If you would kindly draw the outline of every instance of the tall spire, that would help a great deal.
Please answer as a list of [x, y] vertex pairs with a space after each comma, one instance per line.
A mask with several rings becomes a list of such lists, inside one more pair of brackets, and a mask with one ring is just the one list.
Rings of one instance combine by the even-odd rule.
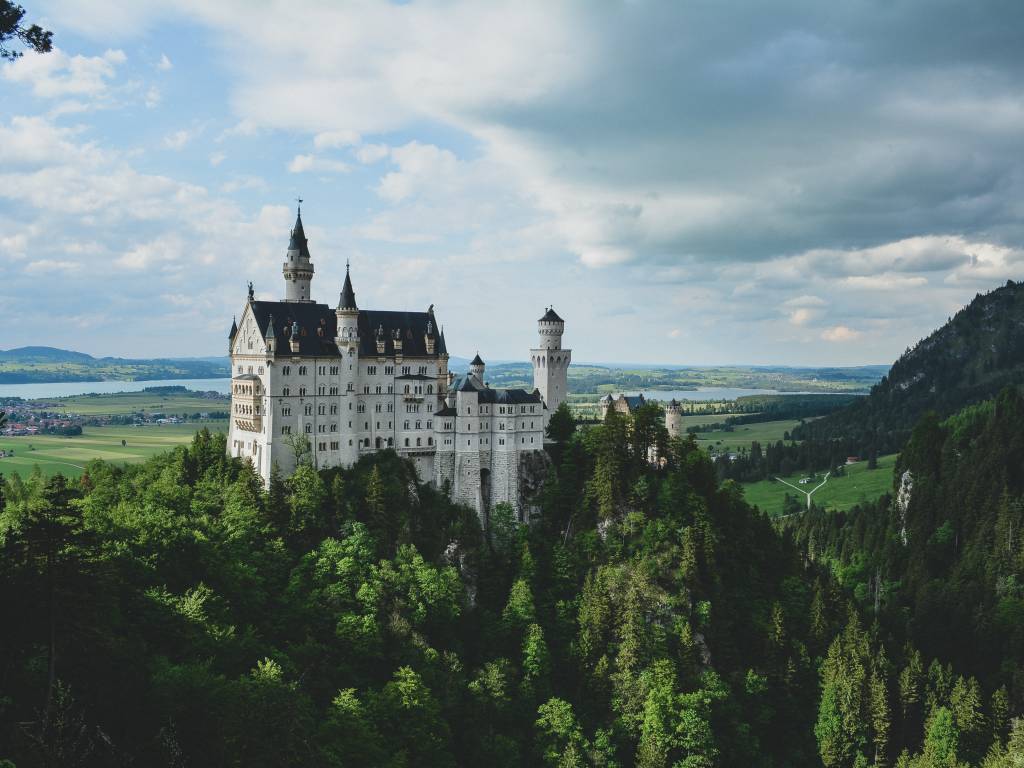
[[291, 231], [290, 240], [288, 248], [289, 251], [297, 250], [302, 258], [309, 259], [308, 241], [304, 233], [303, 224], [301, 218], [301, 205], [298, 209], [297, 216], [294, 227]]
[[340, 310], [356, 310], [358, 309], [350, 276], [350, 271], [349, 264], [347, 261], [346, 266], [346, 275], [340, 297], [338, 308]]

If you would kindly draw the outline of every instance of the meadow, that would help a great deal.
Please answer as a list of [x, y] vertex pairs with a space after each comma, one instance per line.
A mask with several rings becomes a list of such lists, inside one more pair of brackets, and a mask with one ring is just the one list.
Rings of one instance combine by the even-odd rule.
[[205, 426], [212, 431], [227, 431], [227, 420], [212, 420], [198, 423], [184, 424], [127, 426], [84, 427], [82, 436], [67, 437], [43, 435], [14, 437], [0, 436], [0, 451], [14, 451], [14, 455], [0, 459], [0, 473], [7, 475], [16, 473], [26, 477], [37, 465], [46, 477], [60, 473], [72, 478], [80, 476], [86, 463], [95, 458], [118, 464], [140, 463], [155, 454], [169, 450], [178, 445], [190, 443], [196, 431]]
[[[815, 506], [838, 510], [847, 510], [859, 503], [874, 500], [892, 490], [896, 453], [877, 458], [877, 469], [869, 470], [865, 461], [845, 466], [843, 476], [830, 476], [826, 484], [813, 494], [812, 499]], [[796, 497], [802, 508], [806, 503], [805, 496], [775, 479], [742, 484], [746, 500], [772, 516], [781, 515], [786, 494]], [[782, 479], [806, 490], [812, 489], [822, 481], [824, 473], [813, 475], [798, 473]], [[804, 486], [799, 486], [799, 479], [811, 476], [813, 482]]]
[[[785, 435], [800, 423], [796, 418], [747, 424], [735, 425], [732, 431], [717, 431], [697, 433], [696, 438], [701, 447], [714, 453], [735, 452], [749, 449], [752, 442], [759, 442], [762, 447], [780, 440], [785, 440]], [[726, 413], [719, 416], [683, 416], [684, 428], [706, 424], [710, 421], [725, 419]]]
[[206, 398], [189, 391], [165, 393], [141, 391], [110, 394], [89, 394], [58, 398], [49, 398], [31, 402], [33, 409], [80, 414], [85, 416], [125, 415], [135, 413], [164, 413], [178, 415], [186, 415], [214, 411], [228, 411], [230, 403], [229, 397]]

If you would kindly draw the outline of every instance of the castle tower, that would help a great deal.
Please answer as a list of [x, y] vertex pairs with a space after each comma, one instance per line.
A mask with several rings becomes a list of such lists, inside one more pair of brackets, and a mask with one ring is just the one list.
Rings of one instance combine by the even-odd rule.
[[538, 348], [531, 350], [531, 360], [534, 371], [534, 386], [539, 392], [550, 416], [567, 397], [567, 371], [571, 358], [571, 350], [562, 348], [562, 337], [564, 330], [564, 320], [550, 307], [538, 322], [539, 339]]
[[311, 297], [311, 282], [314, 270], [310, 257], [307, 240], [304, 233], [301, 217], [301, 208], [299, 208], [295, 225], [291, 232], [291, 237], [283, 268], [286, 290], [285, 301], [293, 302], [314, 303]]
[[681, 404], [674, 398], [665, 406], [665, 426], [670, 438], [675, 438], [679, 437], [683, 434], [682, 425], [683, 425]]
[[[343, 414], [352, 410], [356, 395], [356, 384], [358, 376], [359, 354], [358, 309], [349, 271], [349, 267], [346, 263], [346, 275], [336, 311], [337, 331], [335, 343], [341, 356], [339, 390]], [[342, 464], [351, 465], [358, 459], [358, 445], [348, 445], [354, 441], [350, 438], [341, 441]]]
[[476, 380], [482, 387], [484, 382], [485, 364], [478, 352], [477, 352], [469, 367], [469, 372], [471, 376], [475, 377]]

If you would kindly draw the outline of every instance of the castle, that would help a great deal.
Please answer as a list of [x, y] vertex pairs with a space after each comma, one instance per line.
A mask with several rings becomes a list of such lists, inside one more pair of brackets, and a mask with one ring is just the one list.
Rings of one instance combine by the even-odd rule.
[[285, 297], [279, 301], [256, 301], [252, 285], [240, 318], [232, 323], [229, 340], [232, 375], [229, 455], [249, 458], [266, 484], [275, 465], [286, 475], [294, 471], [297, 453], [309, 448], [315, 467], [351, 466], [362, 456], [390, 448], [413, 462], [421, 478], [450, 489], [452, 499], [472, 506], [485, 522], [494, 503], [507, 502], [525, 519], [531, 488], [544, 465], [543, 448], [547, 419], [565, 398], [571, 350], [561, 348], [565, 321], [550, 307], [540, 319], [538, 348], [530, 350], [535, 390], [491, 389], [485, 381], [485, 365], [478, 353], [465, 376], [457, 377], [448, 370], [449, 353], [432, 305], [424, 312], [359, 309], [348, 267], [336, 309], [313, 301], [311, 287], [314, 271], [299, 209], [283, 266]]
[[[608, 393], [599, 399], [599, 405], [600, 419], [604, 419], [609, 410], [625, 414], [631, 414], [638, 408], [647, 404], [647, 401], [642, 393], [635, 395], [620, 394], [617, 398]], [[682, 437], [684, 433], [683, 426], [682, 405], [674, 398], [664, 406], [664, 424], [669, 437], [674, 438]]]

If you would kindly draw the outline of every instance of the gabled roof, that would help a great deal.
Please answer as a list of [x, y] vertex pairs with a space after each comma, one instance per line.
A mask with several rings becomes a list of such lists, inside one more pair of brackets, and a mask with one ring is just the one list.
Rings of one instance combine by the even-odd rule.
[[425, 341], [427, 324], [433, 320], [432, 315], [426, 312], [380, 311], [375, 310], [360, 310], [358, 320], [358, 328], [360, 339], [360, 355], [369, 356], [377, 356], [376, 341], [378, 330], [382, 329], [385, 342], [385, 354], [394, 355], [394, 336], [396, 331], [402, 343], [402, 352], [404, 356], [419, 357], [436, 357], [438, 352], [436, 345], [434, 354], [428, 354]]
[[554, 311], [553, 307], [549, 307], [544, 315], [540, 320], [542, 322], [564, 322], [562, 318]]
[[470, 364], [472, 366], [485, 366], [484, 361], [480, 357], [478, 351], [473, 359]]

